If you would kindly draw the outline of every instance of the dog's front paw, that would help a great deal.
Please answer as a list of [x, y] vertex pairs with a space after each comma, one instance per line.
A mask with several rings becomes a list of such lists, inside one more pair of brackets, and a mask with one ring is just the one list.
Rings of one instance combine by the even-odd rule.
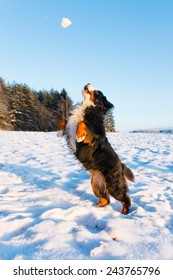
[[79, 138], [76, 134], [76, 140], [78, 143], [83, 142], [86, 136], [85, 135], [80, 137]]

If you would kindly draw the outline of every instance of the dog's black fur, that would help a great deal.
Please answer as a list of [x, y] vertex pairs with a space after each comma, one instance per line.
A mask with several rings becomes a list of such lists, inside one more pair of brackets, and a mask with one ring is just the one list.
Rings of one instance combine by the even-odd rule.
[[106, 98], [101, 91], [94, 90], [94, 97], [93, 101], [95, 105], [85, 108], [83, 122], [85, 125], [90, 139], [89, 143], [85, 143], [85, 141], [77, 142], [75, 156], [91, 174], [91, 181], [94, 193], [99, 198], [101, 203], [98, 204], [98, 206], [103, 206], [110, 203], [109, 194], [122, 203], [123, 207], [122, 214], [128, 214], [131, 203], [128, 193], [128, 189], [126, 181], [126, 178], [134, 182], [134, 176], [131, 170], [124, 165], [118, 156], [111, 146], [106, 136], [104, 125], [104, 117], [107, 111], [113, 108], [113, 106]]

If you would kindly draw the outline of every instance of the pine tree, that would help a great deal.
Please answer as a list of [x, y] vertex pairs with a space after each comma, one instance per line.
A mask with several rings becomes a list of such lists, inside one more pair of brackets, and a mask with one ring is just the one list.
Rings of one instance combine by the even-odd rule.
[[109, 110], [106, 115], [104, 120], [105, 130], [108, 132], [114, 132], [116, 131], [115, 126], [115, 122], [113, 114], [113, 110]]
[[10, 113], [8, 109], [8, 102], [10, 91], [10, 86], [5, 84], [4, 80], [1, 77], [0, 80], [0, 129], [7, 130], [12, 130], [13, 128], [13, 126], [11, 120]]
[[63, 88], [60, 94], [60, 98], [58, 106], [59, 107], [58, 114], [58, 118], [59, 120], [66, 119], [67, 119], [68, 116], [71, 110], [73, 105], [73, 101], [71, 99], [68, 95], [67, 91]]

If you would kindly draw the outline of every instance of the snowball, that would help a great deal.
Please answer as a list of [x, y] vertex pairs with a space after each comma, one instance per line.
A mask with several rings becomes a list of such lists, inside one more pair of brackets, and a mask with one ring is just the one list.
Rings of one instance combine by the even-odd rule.
[[63, 18], [61, 22], [61, 26], [64, 28], [66, 28], [73, 23], [67, 18]]

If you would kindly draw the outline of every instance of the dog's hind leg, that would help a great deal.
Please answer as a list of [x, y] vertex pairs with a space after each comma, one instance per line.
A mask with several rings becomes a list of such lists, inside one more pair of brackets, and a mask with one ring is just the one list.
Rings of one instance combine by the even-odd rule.
[[107, 189], [110, 195], [114, 197], [117, 200], [123, 205], [122, 212], [122, 214], [128, 214], [130, 206], [131, 206], [131, 200], [127, 192], [128, 191], [127, 186], [125, 180], [125, 178], [122, 173], [114, 172], [111, 175], [111, 180], [107, 177], [106, 183], [107, 185]]
[[93, 191], [97, 198], [98, 196], [99, 200], [99, 203], [96, 204], [97, 206], [102, 207], [110, 203], [109, 193], [108, 192], [106, 188], [106, 184], [105, 180], [103, 176], [100, 172], [95, 170], [91, 170], [91, 182]]
[[125, 197], [125, 199], [122, 199], [124, 200], [119, 202], [123, 205], [122, 214], [126, 214], [124, 215], [128, 214], [130, 206], [131, 206], [131, 200], [128, 194], [126, 192]]
[[96, 206], [101, 207], [103, 207], [110, 203], [110, 200], [106, 199], [108, 198], [99, 197], [100, 200], [99, 203], [96, 204]]
[[124, 195], [122, 197], [118, 196], [114, 193], [112, 194], [110, 193], [115, 199], [121, 203], [123, 207], [121, 213], [126, 215], [127, 214], [129, 213], [129, 209], [131, 205], [131, 200], [128, 194], [126, 193], [124, 193]]

